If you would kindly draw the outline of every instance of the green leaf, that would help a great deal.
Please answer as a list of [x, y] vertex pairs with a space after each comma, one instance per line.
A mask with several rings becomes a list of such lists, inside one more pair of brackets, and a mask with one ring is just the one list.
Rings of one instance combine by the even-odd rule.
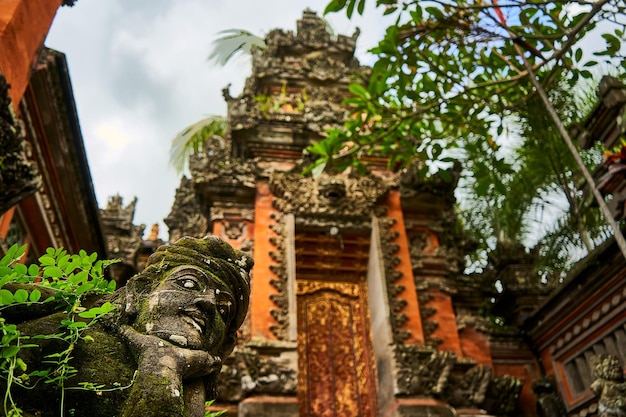
[[[26, 372], [27, 368], [27, 366], [25, 362], [20, 358], [17, 358], [16, 361], [16, 366], [20, 371], [25, 372]], [[22, 347], [24, 347], [23, 345]]]
[[97, 313], [96, 309], [93, 308], [79, 313], [79, 317], [88, 319], [92, 319], [96, 317], [98, 313]]
[[83, 270], [84, 271], [81, 271], [76, 274], [75, 275], [72, 281], [74, 284], [84, 283], [88, 280], [89, 276], [88, 272]]
[[[10, 274], [2, 276], [2, 278], [0, 278], [0, 288], [1, 288], [6, 284], [10, 282], [15, 281], [16, 277], [16, 274], [14, 273], [10, 273]], [[4, 268], [5, 267], [0, 267], [0, 268]]]
[[28, 274], [28, 269], [26, 265], [19, 263], [18, 263], [13, 266], [13, 268], [15, 273], [19, 276], [24, 276]]
[[28, 375], [32, 377], [40, 377], [42, 378], [48, 376], [50, 372], [50, 369], [46, 369], [48, 370], [42, 370], [30, 372]]
[[74, 293], [78, 296], [91, 290], [94, 286], [92, 283], [88, 282], [81, 285], [76, 289]]
[[582, 58], [583, 52], [581, 48], [576, 48], [575, 53], [575, 61], [579, 62]]
[[365, 0], [360, 0], [357, 7], [357, 12], [360, 14], [358, 15], [363, 15], [365, 7]]
[[356, 0], [349, 0], [348, 6], [346, 10], [346, 14], [348, 18], [351, 18], [353, 13], [356, 2]]
[[607, 44], [606, 53], [606, 54], [610, 56], [614, 56], [617, 55], [618, 51], [620, 50], [621, 44], [620, 39], [614, 35], [610, 33], [605, 33], [601, 35], [605, 40]]
[[37, 289], [33, 289], [35, 290], [32, 290], [29, 296], [29, 300], [32, 302], [37, 302], [39, 301], [41, 297], [41, 292]]
[[18, 303], [22, 303], [28, 300], [29, 295], [27, 291], [23, 289], [19, 289], [13, 294], [14, 301]]
[[55, 260], [53, 256], [52, 257], [49, 253], [45, 255], [42, 255], [39, 259], [40, 264], [43, 266], [55, 265]]
[[0, 357], [5, 358], [11, 358], [13, 357], [19, 352], [20, 348], [19, 346], [9, 346], [7, 347], [3, 347], [1, 351], [0, 352]]
[[59, 259], [58, 264], [57, 264], [59, 268], [64, 269], [66, 266], [71, 257], [69, 254], [66, 254]]
[[345, 7], [346, 3], [346, 0], [332, 0], [326, 7], [323, 13], [326, 14], [333, 12], [337, 12], [341, 10]]
[[40, 271], [39, 267], [35, 264], [31, 264], [28, 268], [28, 273], [31, 277], [35, 277], [34, 278], [39, 276], [39, 271]]
[[372, 97], [371, 96], [367, 89], [360, 84], [356, 83], [352, 83], [349, 87], [349, 91], [353, 94], [362, 98], [368, 100]]
[[44, 277], [59, 278], [63, 276], [63, 271], [59, 268], [56, 266], [45, 266], [44, 269], [43, 273]]
[[11, 291], [2, 289], [1, 291], [0, 289], [0, 304], [4, 305], [8, 305], [13, 303], [13, 294]]

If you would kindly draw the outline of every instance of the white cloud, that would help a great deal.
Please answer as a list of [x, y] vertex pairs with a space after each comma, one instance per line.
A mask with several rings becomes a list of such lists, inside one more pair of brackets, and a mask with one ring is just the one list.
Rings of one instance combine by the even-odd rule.
[[123, 150], [129, 142], [129, 137], [114, 126], [105, 123], [97, 126], [95, 132], [95, 139], [102, 141], [105, 145], [106, 149], [113, 153], [116, 153]]
[[[232, 95], [239, 93], [250, 70], [249, 61], [244, 58], [234, 60], [225, 68], [217, 67], [207, 61], [212, 42], [220, 31], [233, 28], [243, 28], [262, 35], [275, 28], [295, 31], [296, 23], [306, 8], [322, 12], [328, 0], [295, 1], [291, 0], [235, 0], [187, 0], [183, 2], [164, 0], [109, 0], [100, 2], [81, 0], [74, 7], [60, 9], [46, 42], [47, 46], [65, 53], [67, 57], [86, 148], [99, 205], [104, 208], [109, 196], [119, 193], [127, 203], [136, 195], [138, 200], [135, 222], [149, 225], [160, 221], [162, 238], [166, 238], [166, 228], [161, 221], [170, 211], [179, 177], [169, 166], [168, 155], [171, 140], [182, 128], [210, 114], [224, 114], [227, 109], [220, 91], [230, 83]], [[366, 49], [373, 47], [391, 20], [381, 20], [379, 11], [369, 10], [364, 18], [355, 16], [351, 22], [343, 15], [332, 15], [327, 17], [336, 33], [351, 35], [358, 24], [361, 28], [357, 53], [363, 62]]]

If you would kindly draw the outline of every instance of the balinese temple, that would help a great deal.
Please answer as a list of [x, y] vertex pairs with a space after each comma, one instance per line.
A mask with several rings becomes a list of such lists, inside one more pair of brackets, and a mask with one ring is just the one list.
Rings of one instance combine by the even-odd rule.
[[[171, 213], [166, 220], [172, 241], [184, 235], [201, 236], [211, 232], [254, 256], [249, 316], [241, 331], [240, 344], [224, 367], [217, 406], [240, 416], [453, 416], [534, 414], [535, 402], [530, 386], [522, 381], [540, 377], [539, 368], [519, 332], [493, 326], [479, 313], [496, 289], [484, 281], [463, 276], [464, 242], [455, 218], [454, 182], [419, 179], [417, 165], [398, 173], [385, 170], [386, 162], [371, 158], [367, 174], [324, 172], [316, 179], [301, 174], [309, 162], [302, 152], [328, 128], [338, 127], [352, 114], [342, 103], [351, 81], [366, 80], [370, 69], [360, 65], [354, 55], [358, 32], [351, 36], [331, 36], [324, 21], [313, 12], [305, 11], [295, 33], [275, 29], [266, 36], [266, 48], [253, 53], [253, 69], [240, 96], [233, 97], [227, 89], [223, 92], [228, 105], [228, 135], [207, 140], [203, 151], [190, 159], [191, 178], [182, 178]], [[515, 311], [518, 315], [529, 308], [536, 294], [530, 291]], [[506, 271], [524, 293], [523, 270]]]
[[[483, 274], [464, 275], [464, 256], [469, 250], [455, 213], [455, 180], [421, 179], [419, 163], [400, 172], [388, 171], [383, 158], [369, 158], [367, 174], [326, 171], [316, 178], [300, 174], [312, 161], [303, 151], [328, 128], [339, 127], [354, 114], [341, 104], [352, 81], [366, 81], [370, 71], [353, 57], [358, 34], [332, 36], [321, 18], [306, 10], [294, 33], [275, 29], [267, 35], [265, 49], [254, 51], [252, 73], [238, 98], [224, 91], [228, 107], [228, 133], [208, 140], [202, 152], [190, 158], [191, 177], [182, 179], [167, 223], [170, 242], [184, 236], [215, 234], [254, 257], [249, 315], [240, 331], [239, 345], [224, 364], [215, 410], [227, 409], [230, 416], [315, 417], [494, 416], [589, 417], [604, 413], [607, 404], [623, 404], [623, 366], [626, 361], [626, 261], [613, 240], [608, 241], [575, 266], [556, 288], [544, 285], [534, 271], [535, 254], [515, 245], [502, 245], [492, 252]], [[142, 268], [147, 257], [161, 242], [156, 224], [147, 239], [142, 240], [143, 225], [133, 225], [136, 200], [125, 204], [120, 196], [110, 197], [105, 209], [98, 209], [85, 154], [66, 62], [62, 53], [43, 48], [43, 41], [58, 7], [73, 1], [5, 0], [0, 10], [0, 151], [3, 167], [0, 177], [0, 254], [12, 243], [28, 244], [28, 263], [49, 246], [82, 249], [122, 260], [108, 272], [120, 284]], [[608, 146], [626, 138], [623, 116], [626, 106], [626, 88], [616, 79], [605, 78], [601, 84], [598, 104], [575, 133], [582, 147], [601, 141]], [[596, 170], [597, 187], [609, 198], [615, 219], [626, 219], [625, 152]], [[609, 355], [622, 364], [601, 360]], [[599, 378], [606, 389], [597, 391]], [[459, 177], [455, 167], [448, 177]]]

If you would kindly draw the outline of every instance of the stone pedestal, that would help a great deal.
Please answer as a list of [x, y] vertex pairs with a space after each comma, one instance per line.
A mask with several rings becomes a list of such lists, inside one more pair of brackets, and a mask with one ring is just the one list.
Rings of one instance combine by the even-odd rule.
[[421, 398], [398, 398], [393, 407], [383, 412], [384, 417], [456, 417], [456, 413], [454, 409], [445, 403], [433, 399]]
[[263, 396], [249, 398], [240, 403], [238, 417], [261, 417], [265, 416], [270, 417], [299, 417], [299, 411], [297, 397], [285, 397]]

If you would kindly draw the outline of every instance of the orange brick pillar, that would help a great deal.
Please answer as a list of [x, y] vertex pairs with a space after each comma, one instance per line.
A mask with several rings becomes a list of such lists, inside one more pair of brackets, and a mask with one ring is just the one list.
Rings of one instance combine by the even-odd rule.
[[451, 295], [445, 291], [431, 285], [427, 290], [432, 298], [428, 305], [436, 310], [430, 319], [438, 324], [432, 335], [432, 337], [441, 341], [437, 346], [438, 350], [455, 352], [459, 356], [463, 357], [461, 346]]
[[17, 109], [29, 81], [31, 71], [37, 59], [38, 53], [42, 46], [47, 35], [57, 10], [61, 4], [61, 0], [1, 0], [0, 5], [0, 70], [11, 85], [10, 94], [14, 108]]
[[251, 339], [259, 338], [267, 340], [277, 340], [269, 328], [277, 323], [271, 314], [271, 310], [277, 308], [269, 296], [278, 292], [272, 285], [270, 281], [276, 278], [275, 274], [271, 271], [270, 266], [275, 263], [272, 259], [270, 252], [279, 250], [269, 240], [277, 235], [271, 228], [271, 224], [275, 222], [271, 215], [276, 211], [272, 206], [273, 197], [267, 183], [261, 181], [257, 186], [257, 194], [255, 202], [254, 231], [255, 244], [254, 253], [255, 264], [252, 273], [250, 306], [251, 330]]
[[404, 300], [406, 305], [401, 312], [407, 316], [407, 320], [403, 325], [400, 330], [406, 330], [410, 332], [410, 337], [404, 342], [411, 344], [424, 344], [424, 335], [418, 300], [409, 251], [409, 247], [401, 204], [399, 192], [394, 190], [388, 193], [386, 204], [387, 206], [387, 216], [395, 220], [395, 223], [389, 229], [397, 234], [397, 238], [394, 243], [400, 246], [396, 255], [400, 261], [395, 270], [402, 272], [401, 277], [394, 284], [404, 287], [404, 291], [397, 295], [397, 298]]

